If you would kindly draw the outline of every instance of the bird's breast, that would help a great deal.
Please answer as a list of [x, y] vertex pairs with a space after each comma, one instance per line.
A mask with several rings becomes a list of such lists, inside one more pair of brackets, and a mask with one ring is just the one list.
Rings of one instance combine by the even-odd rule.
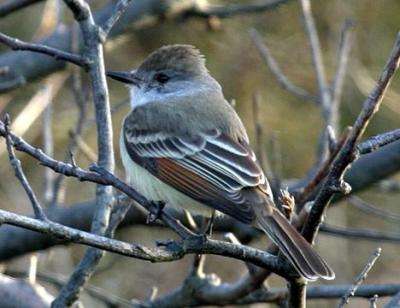
[[179, 211], [186, 209], [194, 215], [199, 215], [209, 217], [211, 216], [213, 209], [191, 198], [175, 189], [169, 185], [163, 182], [144, 168], [139, 165], [132, 160], [128, 153], [121, 133], [120, 144], [121, 158], [125, 169], [127, 182], [136, 190], [149, 200], [158, 201], [164, 201], [167, 203], [167, 207], [171, 207]]

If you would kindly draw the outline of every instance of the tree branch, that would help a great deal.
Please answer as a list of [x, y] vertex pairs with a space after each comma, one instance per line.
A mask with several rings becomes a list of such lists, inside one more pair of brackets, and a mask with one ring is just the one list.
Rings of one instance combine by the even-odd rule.
[[339, 189], [343, 188], [342, 179], [346, 170], [352, 162], [356, 159], [355, 154], [355, 147], [365, 130], [369, 122], [378, 109], [385, 92], [388, 87], [393, 76], [399, 65], [400, 53], [400, 34], [398, 34], [392, 51], [380, 77], [377, 83], [366, 100], [362, 109], [355, 122], [352, 130], [342, 149], [333, 163], [329, 173], [325, 181], [316, 198], [308, 219], [303, 229], [303, 234], [308, 241], [313, 241], [321, 223], [322, 217], [333, 196]]
[[349, 56], [351, 49], [351, 43], [353, 31], [353, 22], [348, 18], [344, 23], [341, 33], [340, 42], [337, 60], [336, 69], [331, 88], [332, 98], [329, 115], [327, 122], [327, 125], [331, 126], [335, 134], [338, 134], [339, 112], [340, 102], [344, 84]]
[[331, 119], [330, 114], [332, 111], [330, 90], [326, 78], [325, 67], [324, 67], [322, 54], [318, 36], [313, 16], [312, 16], [310, 0], [300, 0], [301, 12], [302, 12], [305, 30], [308, 37], [311, 50], [312, 60], [315, 71], [318, 87], [318, 98], [322, 117], [324, 121], [324, 125], [320, 140], [318, 160], [316, 164], [317, 166], [323, 162], [328, 153], [328, 145], [327, 141], [328, 131], [328, 126], [332, 124], [328, 122]]
[[[91, 85], [95, 109], [97, 129], [98, 163], [100, 167], [109, 172], [113, 172], [115, 163], [113, 145], [113, 135], [108, 90], [105, 77], [105, 72], [101, 37], [99, 29], [93, 18], [89, 5], [83, 0], [65, 0], [66, 5], [70, 8], [74, 15], [75, 20], [79, 23], [83, 38], [84, 50], [84, 57], [91, 60], [88, 64], [87, 67]], [[61, 290], [55, 301], [52, 304], [53, 307], [60, 307], [69, 306], [77, 300], [83, 285], [86, 284], [105, 252], [93, 248], [89, 248], [74, 271], [66, 285]], [[96, 192], [96, 202], [98, 208], [93, 219], [92, 224], [91, 231], [96, 234], [103, 235], [107, 232], [113, 233], [113, 229], [109, 229], [109, 221], [112, 210], [113, 201], [112, 188], [101, 185], [97, 185]], [[119, 10], [112, 13], [118, 14]], [[119, 224], [115, 223], [115, 228]]]
[[400, 140], [400, 128], [385, 133], [374, 136], [359, 144], [357, 147], [359, 154], [363, 155], [364, 154], [368, 154], [380, 148], [381, 147], [396, 141]]
[[352, 297], [360, 286], [365, 280], [366, 279], [369, 272], [370, 271], [381, 254], [381, 248], [377, 248], [364, 268], [357, 278], [355, 280], [351, 287], [348, 290], [343, 296], [340, 301], [338, 305], [338, 308], [342, 307], [349, 302], [349, 298]]
[[79, 55], [78, 55], [51, 47], [43, 44], [28, 43], [12, 37], [8, 36], [3, 33], [0, 33], [0, 42], [14, 50], [30, 51], [47, 55], [52, 57], [57, 60], [61, 60], [69, 62], [79, 66], [86, 67], [89, 61]]
[[256, 29], [253, 28], [249, 30], [249, 34], [260, 56], [265, 64], [271, 71], [283, 89], [285, 89], [301, 99], [306, 100], [316, 101], [315, 97], [302, 88], [292, 83], [281, 70], [278, 64], [272, 55], [267, 45], [263, 43], [262, 39]]
[[374, 217], [379, 217], [387, 221], [390, 221], [398, 224], [400, 221], [400, 214], [393, 212], [389, 210], [381, 209], [371, 204], [366, 202], [357, 196], [353, 195], [346, 199], [348, 203], [353, 206], [362, 211]]
[[328, 235], [339, 236], [347, 238], [352, 238], [363, 239], [373, 241], [386, 241], [390, 242], [399, 243], [400, 241], [400, 234], [393, 232], [387, 232], [371, 229], [352, 228], [350, 227], [335, 226], [325, 223], [321, 225], [320, 231]]
[[[282, 301], [287, 297], [287, 289], [281, 288], [273, 288], [269, 289], [261, 289], [254, 292], [245, 297], [239, 299], [230, 304], [243, 305], [247, 305], [255, 303], [262, 303]], [[309, 286], [306, 293], [307, 299], [335, 299], [340, 297], [352, 286], [347, 284], [341, 285], [331, 285]], [[368, 285], [361, 285], [356, 291], [354, 296], [356, 297], [369, 298], [377, 294], [382, 297], [395, 295], [400, 289], [400, 285], [396, 284], [372, 284]]]
[[5, 120], [4, 129], [6, 142], [10, 163], [14, 169], [15, 175], [20, 182], [28, 197], [33, 208], [34, 214], [37, 219], [44, 220], [48, 220], [39, 202], [28, 181], [22, 169], [21, 162], [17, 158], [15, 154], [13, 145], [13, 141], [10, 135], [9, 129], [10, 121], [9, 115], [7, 113]]
[[149, 248], [139, 244], [132, 244], [67, 227], [63, 225], [50, 221], [43, 221], [24, 216], [1, 210], [0, 211], [0, 223], [17, 226], [56, 237], [60, 240], [83, 244], [127, 256], [152, 262], [168, 262], [178, 260], [182, 258], [187, 254], [208, 254], [219, 255], [233, 258], [254, 264], [271, 270], [284, 277], [288, 276], [287, 269], [282, 266], [276, 256], [254, 248], [238, 244], [234, 244], [222, 241], [207, 239], [200, 237], [194, 237], [179, 241], [174, 241], [170, 240], [160, 244], [155, 248]]
[[104, 43], [108, 35], [112, 28], [122, 15], [129, 5], [132, 0], [119, 0], [117, 4], [115, 6], [113, 10], [113, 11], [108, 19], [103, 25], [101, 28], [102, 29], [101, 38]]

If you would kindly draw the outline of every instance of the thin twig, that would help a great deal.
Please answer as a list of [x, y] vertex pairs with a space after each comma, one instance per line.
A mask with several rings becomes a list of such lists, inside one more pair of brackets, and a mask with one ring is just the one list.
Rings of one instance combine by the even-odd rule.
[[[52, 102], [45, 102], [46, 106], [43, 112], [42, 120], [42, 129], [43, 149], [46, 154], [53, 157], [54, 149], [54, 143], [52, 131], [52, 117], [53, 113]], [[49, 205], [53, 197], [53, 192], [52, 188], [54, 177], [54, 173], [50, 169], [46, 168], [44, 171], [43, 195], [43, 199], [47, 207]], [[52, 98], [48, 97], [49, 101]]]
[[318, 167], [324, 161], [328, 153], [327, 132], [327, 127], [332, 124], [329, 121], [332, 105], [331, 104], [331, 93], [326, 78], [325, 68], [323, 62], [322, 53], [313, 16], [312, 16], [310, 0], [300, 0], [301, 12], [302, 12], [305, 30], [310, 44], [312, 60], [315, 71], [318, 87], [318, 100], [320, 107], [321, 113], [324, 123], [320, 140], [318, 154], [318, 158], [316, 164]]
[[[256, 291], [246, 296], [238, 299], [230, 304], [243, 305], [247, 305], [257, 303], [275, 302], [280, 299], [281, 300], [286, 298], [287, 291], [283, 288], [271, 288], [267, 290]], [[327, 285], [309, 286], [306, 293], [307, 299], [336, 299], [342, 296], [351, 286], [347, 284], [339, 284], [337, 285]], [[395, 295], [400, 288], [400, 285], [390, 284], [368, 284], [359, 286], [354, 296], [368, 299], [377, 294], [381, 297]], [[386, 308], [393, 308], [398, 306], [393, 305]]]
[[279, 83], [282, 87], [296, 96], [302, 99], [308, 101], [306, 100], [316, 101], [316, 98], [304, 89], [292, 83], [284, 73], [283, 73], [278, 64], [272, 55], [269, 49], [260, 36], [256, 29], [252, 28], [249, 30], [249, 34], [260, 56], [265, 64], [271, 71]]
[[[66, 150], [64, 161], [70, 162], [71, 154], [76, 155], [77, 150], [79, 147], [79, 139], [83, 132], [87, 118], [88, 98], [88, 93], [84, 88], [82, 79], [81, 72], [78, 67], [72, 67], [72, 90], [74, 97], [74, 101], [78, 109], [78, 118], [74, 128], [70, 135], [70, 140]], [[65, 190], [63, 185], [64, 181], [64, 176], [60, 173], [55, 179], [53, 183], [52, 192], [53, 197], [50, 203], [50, 206], [55, 206], [59, 203], [63, 201], [64, 195]], [[71, 49], [75, 52], [78, 48], [78, 40], [76, 31], [73, 31], [72, 44]]]
[[356, 158], [356, 146], [373, 116], [378, 110], [384, 95], [399, 65], [400, 57], [400, 32], [396, 38], [392, 51], [375, 86], [368, 97], [365, 101], [363, 107], [354, 124], [349, 136], [334, 161], [326, 179], [315, 200], [313, 207], [310, 212], [309, 218], [303, 229], [303, 234], [308, 241], [313, 241], [320, 225], [325, 211], [336, 192], [341, 191], [349, 191], [342, 179], [346, 171], [350, 165]]
[[130, 3], [133, 0], [119, 0], [117, 4], [115, 6], [113, 10], [108, 19], [101, 28], [102, 28], [101, 39], [102, 39], [104, 43], [108, 35], [112, 28], [127, 8]]
[[336, 67], [336, 70], [331, 88], [332, 88], [332, 102], [331, 102], [329, 118], [328, 117], [327, 125], [330, 125], [335, 133], [339, 132], [338, 131], [339, 117], [339, 109], [341, 97], [343, 90], [344, 82], [346, 74], [347, 69], [347, 65], [351, 48], [351, 42], [353, 31], [353, 24], [352, 20], [348, 19], [344, 22], [344, 24], [342, 28], [339, 48]]
[[8, 36], [3, 33], [0, 33], [0, 42], [14, 50], [24, 50], [39, 53], [45, 54], [54, 58], [57, 60], [61, 60], [69, 62], [79, 66], [86, 67], [88, 63], [86, 59], [79, 55], [67, 52], [48, 46], [42, 44], [28, 43], [12, 37]]
[[371, 229], [354, 228], [348, 227], [336, 226], [329, 224], [325, 223], [321, 225], [320, 231], [327, 235], [336, 236], [347, 238], [363, 239], [365, 240], [381, 242], [384, 241], [396, 243], [400, 243], [400, 233], [391, 232], [387, 232]]
[[333, 128], [329, 125], [327, 128], [328, 148], [329, 146], [329, 155], [333, 155], [332, 154], [337, 148], [337, 143], [336, 134]]
[[9, 159], [11, 164], [15, 171], [15, 175], [19, 180], [27, 195], [33, 208], [34, 214], [36, 218], [44, 221], [48, 219], [47, 218], [39, 202], [28, 181], [22, 169], [21, 162], [17, 158], [14, 151], [14, 146], [13, 139], [9, 131], [10, 119], [8, 114], [6, 114], [4, 126], [4, 136], [6, 140], [7, 150], [9, 155]]
[[359, 144], [357, 147], [358, 150], [360, 155], [368, 154], [380, 148], [381, 147], [396, 141], [400, 139], [400, 128], [393, 130], [385, 133], [374, 136]]
[[379, 217], [393, 222], [398, 224], [400, 221], [400, 214], [398, 214], [388, 210], [378, 208], [366, 202], [360, 198], [354, 195], [350, 195], [347, 199], [351, 205], [368, 214], [374, 215], [372, 216], [375, 217]]
[[381, 248], [377, 248], [368, 262], [362, 271], [349, 289], [343, 296], [337, 307], [340, 308], [344, 306], [346, 304], [348, 304], [350, 297], [354, 296], [359, 286], [364, 282], [368, 275], [368, 274], [381, 254]]

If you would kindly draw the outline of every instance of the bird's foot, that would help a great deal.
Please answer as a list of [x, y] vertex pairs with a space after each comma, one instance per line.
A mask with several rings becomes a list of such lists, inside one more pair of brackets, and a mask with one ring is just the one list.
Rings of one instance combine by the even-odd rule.
[[162, 212], [166, 204], [164, 201], [151, 201], [152, 205], [156, 208], [154, 212], [149, 212], [146, 219], [146, 224], [148, 224], [157, 220], [158, 219], [162, 218], [161, 217]]

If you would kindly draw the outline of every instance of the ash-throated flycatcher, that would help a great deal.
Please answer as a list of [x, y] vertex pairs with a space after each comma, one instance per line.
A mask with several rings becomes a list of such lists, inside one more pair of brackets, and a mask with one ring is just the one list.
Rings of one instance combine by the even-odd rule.
[[185, 209], [194, 214], [210, 216], [215, 209], [242, 222], [261, 228], [268, 235], [304, 278], [314, 280], [318, 278], [333, 279], [335, 274], [310, 245], [275, 207], [270, 187], [249, 144], [249, 140], [245, 129], [237, 114], [224, 97], [220, 85], [207, 71], [204, 58], [195, 47], [186, 45], [173, 45], [160, 48], [148, 56], [138, 69], [127, 72], [107, 72], [108, 76], [129, 85], [130, 93], [131, 111], [124, 120], [120, 140], [121, 153], [128, 180], [137, 190], [150, 200], [162, 200], [179, 209]]

